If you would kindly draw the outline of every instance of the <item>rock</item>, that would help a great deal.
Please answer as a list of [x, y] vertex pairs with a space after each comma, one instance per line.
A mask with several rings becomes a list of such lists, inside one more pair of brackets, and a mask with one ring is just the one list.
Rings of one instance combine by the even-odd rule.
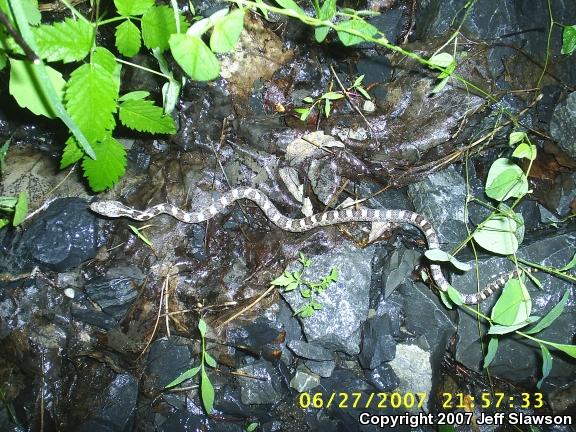
[[245, 378], [240, 375], [239, 380], [241, 388], [241, 402], [249, 405], [254, 404], [271, 404], [275, 403], [280, 399], [283, 392], [281, 385], [274, 367], [268, 361], [260, 361], [239, 369], [239, 371], [248, 376]]
[[555, 109], [550, 124], [550, 132], [552, 137], [556, 140], [558, 144], [567, 154], [573, 158], [576, 158], [576, 126], [574, 119], [576, 116], [576, 92], [571, 92], [566, 99], [558, 104]]
[[308, 391], [316, 387], [320, 384], [320, 377], [317, 375], [307, 370], [303, 367], [298, 367], [294, 376], [290, 382], [290, 387], [301, 393], [302, 392]]
[[359, 357], [360, 363], [364, 369], [374, 369], [386, 361], [394, 359], [396, 348], [396, 343], [390, 332], [390, 323], [386, 316], [382, 318], [371, 318], [364, 323], [364, 327], [362, 343], [362, 348]]
[[326, 361], [333, 360], [333, 356], [332, 352], [319, 346], [309, 343], [302, 341], [290, 341], [287, 345], [297, 356], [306, 359], [314, 360], [319, 361]]
[[[427, 395], [431, 394], [432, 386], [432, 371], [429, 353], [417, 346], [412, 344], [398, 344], [396, 348], [396, 357], [388, 363], [400, 381], [399, 392], [410, 392], [414, 394], [423, 393]], [[428, 408], [428, 399], [426, 397], [423, 408], [426, 412]], [[414, 408], [408, 411], [415, 412], [419, 411], [416, 405]]]

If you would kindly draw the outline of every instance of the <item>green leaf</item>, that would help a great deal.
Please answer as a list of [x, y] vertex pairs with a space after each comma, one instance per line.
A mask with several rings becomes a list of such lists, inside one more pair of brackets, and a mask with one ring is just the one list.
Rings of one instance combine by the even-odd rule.
[[434, 55], [428, 60], [432, 65], [444, 68], [446, 68], [453, 64], [455, 62], [454, 58], [451, 54], [444, 52]]
[[74, 136], [70, 136], [66, 142], [61, 159], [60, 164], [60, 169], [63, 169], [75, 163], [81, 159], [84, 155], [84, 151], [79, 147], [77, 142]]
[[270, 282], [271, 285], [280, 286], [287, 286], [295, 281], [295, 279], [291, 273], [287, 271], [284, 272], [284, 273]]
[[28, 212], [28, 193], [24, 190], [19, 193], [18, 199], [15, 206], [12, 224], [13, 226], [17, 226], [23, 222]]
[[210, 46], [212, 50], [217, 53], [226, 53], [232, 51], [236, 45], [244, 26], [244, 9], [234, 9], [227, 15], [217, 21], [212, 31], [210, 39]]
[[[151, 8], [143, 15], [141, 23], [143, 40], [146, 47], [150, 49], [159, 48], [162, 53], [169, 48], [169, 40], [171, 35], [177, 33], [176, 24], [173, 11], [169, 6], [163, 5], [161, 6], [155, 6]], [[189, 26], [188, 22], [183, 15], [179, 14], [181, 32], [185, 33]]]
[[537, 150], [535, 145], [528, 144], [523, 142], [524, 143], [519, 144], [512, 154], [512, 157], [519, 158], [524, 158], [532, 161], [536, 159], [537, 154]]
[[526, 133], [524, 132], [517, 132], [519, 131], [510, 133], [509, 138], [509, 144], [510, 146], [514, 146], [516, 144], [523, 142], [527, 137]]
[[338, 36], [343, 45], [348, 46], [360, 43], [365, 41], [366, 38], [349, 33], [350, 31], [359, 33], [366, 37], [371, 37], [378, 33], [378, 29], [374, 26], [360, 19], [353, 19], [345, 21], [338, 23], [336, 28]]
[[448, 296], [453, 303], [457, 305], [462, 305], [463, 303], [462, 297], [460, 293], [456, 289], [451, 286], [449, 286], [447, 290], [447, 292]]
[[217, 367], [217, 363], [216, 361], [208, 352], [204, 352], [204, 357], [205, 363], [209, 366], [213, 368], [215, 368]]
[[307, 119], [311, 112], [311, 108], [295, 108], [295, 112], [296, 112], [300, 114], [300, 118], [298, 118], [302, 121], [304, 121]]
[[502, 215], [494, 215], [473, 233], [473, 239], [482, 247], [487, 250], [498, 254], [507, 255], [515, 253], [518, 248], [519, 243], [515, 233], [519, 228], [515, 219]]
[[207, 324], [203, 319], [199, 319], [198, 325], [198, 329], [202, 337], [204, 338], [206, 334], [208, 328]]
[[496, 324], [491, 326], [487, 334], [496, 335], [501, 335], [511, 333], [530, 324], [534, 322], [538, 317], [530, 317], [530, 319], [520, 323], [513, 325], [498, 325]]
[[330, 99], [325, 99], [325, 102], [324, 113], [327, 118], [329, 117], [331, 109], [331, 104]]
[[[41, 20], [41, 14], [38, 8], [38, 4], [37, 0], [22, 0], [18, 3], [20, 3], [25, 17], [28, 23], [32, 25], [38, 25]], [[0, 0], [0, 8], [9, 18], [13, 22], [15, 21], [10, 7], [7, 0]]]
[[295, 281], [289, 284], [285, 287], [284, 292], [289, 292], [294, 290], [298, 287], [299, 283], [298, 281]]
[[575, 267], [576, 265], [576, 252], [570, 261], [570, 262], [560, 269], [561, 272], [565, 272]]
[[[320, 9], [318, 17], [321, 20], [332, 20], [336, 12], [336, 0], [325, 0]], [[315, 38], [318, 43], [322, 42], [326, 37], [331, 27], [325, 26], [320, 26], [315, 28]]]
[[440, 80], [431, 91], [432, 94], [436, 94], [440, 92], [446, 85], [451, 77], [447, 76]]
[[162, 108], [154, 105], [153, 101], [138, 99], [133, 99], [122, 102], [119, 108], [119, 120], [126, 126], [141, 132], [155, 133], [160, 134], [172, 134], [176, 132], [176, 126], [172, 117], [164, 113]]
[[135, 100], [144, 99], [150, 95], [151, 94], [147, 91], [132, 91], [134, 92], [130, 92], [123, 95], [118, 98], [118, 102], [121, 102], [131, 100]]
[[0, 229], [1, 229], [8, 225], [9, 224], [9, 220], [8, 219], [0, 218]]
[[[36, 115], [42, 115], [51, 118], [55, 118], [56, 114], [52, 108], [52, 106], [45, 97], [39, 82], [32, 63], [28, 61], [23, 61], [14, 59], [10, 59], [11, 68], [10, 73], [9, 92], [20, 106], [28, 109]], [[45, 65], [46, 72], [56, 92], [57, 97], [62, 100], [66, 83], [61, 74], [56, 70]]]
[[8, 138], [3, 144], [0, 148], [0, 175], [4, 169], [5, 159], [11, 142], [11, 138]]
[[562, 46], [561, 53], [565, 55], [571, 55], [576, 49], [576, 24], [571, 26], [565, 26], [563, 32], [563, 42]]
[[305, 12], [297, 4], [297, 3], [292, 0], [275, 0], [278, 5], [285, 9], [291, 10], [295, 12], [299, 15], [306, 16]]
[[357, 86], [356, 89], [366, 100], [371, 100], [371, 97], [367, 91], [361, 86]]
[[491, 337], [488, 346], [486, 355], [484, 359], [483, 367], [484, 369], [488, 367], [491, 363], [496, 355], [499, 343], [499, 339], [496, 337]]
[[540, 389], [544, 381], [548, 376], [552, 368], [553, 358], [550, 352], [544, 344], [540, 343], [540, 347], [542, 356], [542, 378], [537, 382], [536, 387]]
[[425, 255], [429, 260], [439, 262], [449, 262], [453, 264], [457, 269], [465, 272], [470, 270], [471, 268], [470, 264], [463, 263], [453, 256], [439, 249], [430, 249], [425, 251]]
[[528, 192], [528, 182], [526, 176], [519, 166], [513, 163], [508, 158], [499, 158], [492, 164], [487, 177], [485, 192], [489, 197], [498, 201], [504, 201], [509, 198], [514, 197], [520, 197], [524, 195]]
[[135, 55], [139, 52], [141, 45], [141, 38], [140, 31], [136, 25], [129, 20], [127, 20], [117, 26], [115, 34], [116, 42], [116, 47], [121, 54], [127, 57], [131, 57]]
[[560, 302], [553, 307], [534, 327], [525, 331], [525, 333], [530, 334], [535, 334], [543, 330], [552, 324], [562, 313], [569, 299], [570, 291], [566, 290]]
[[215, 395], [213, 386], [207, 374], [204, 369], [202, 369], [201, 376], [201, 392], [202, 402], [205, 409], [207, 413], [211, 413], [213, 411], [214, 399]]
[[126, 160], [126, 152], [123, 146], [111, 136], [107, 136], [101, 141], [94, 144], [93, 147], [97, 157], [95, 160], [85, 157], [82, 165], [84, 170], [84, 174], [87, 179], [92, 190], [96, 192], [100, 192], [112, 187], [125, 172]]
[[65, 18], [65, 20], [51, 25], [41, 25], [33, 30], [34, 35], [38, 46], [38, 55], [42, 58], [48, 61], [62, 61], [65, 63], [82, 60], [88, 55], [92, 46], [94, 34], [94, 27], [90, 23], [80, 19], [76, 20]]
[[153, 246], [151, 242], [141, 231], [141, 230], [134, 226], [129, 224], [130, 225], [128, 225], [131, 231], [142, 241], [147, 245], [152, 248]]
[[259, 425], [259, 423], [255, 422], [253, 423], [251, 423], [245, 427], [245, 432], [254, 432], [257, 428]]
[[494, 322], [507, 326], [510, 326], [525, 322], [531, 314], [532, 302], [528, 292], [524, 284], [520, 279], [514, 278], [507, 282], [501, 295], [497, 302], [494, 306], [491, 313], [491, 317]]
[[120, 15], [127, 16], [135, 16], [144, 14], [146, 11], [154, 5], [154, 0], [114, 0], [114, 3]]
[[327, 92], [321, 96], [321, 99], [334, 100], [338, 100], [344, 98], [344, 96], [342, 93], [336, 92]]
[[120, 84], [120, 75], [121, 65], [116, 61], [116, 57], [110, 51], [105, 48], [101, 47], [97, 47], [92, 53], [91, 60], [92, 63], [100, 66], [105, 69], [108, 73], [112, 74], [116, 80], [116, 84], [119, 88]]
[[170, 36], [169, 43], [173, 57], [188, 76], [197, 81], [207, 81], [212, 80], [218, 77], [220, 72], [220, 64], [217, 58], [208, 47], [199, 37], [180, 34], [174, 34]]
[[200, 371], [201, 367], [197, 366], [188, 370], [181, 374], [181, 375], [165, 386], [165, 388], [169, 388], [174, 387], [191, 378], [192, 378]]
[[576, 358], [576, 345], [563, 344], [559, 344], [551, 342], [546, 342], [546, 344], [551, 346], [558, 350], [562, 351], [567, 354], [574, 358]]
[[115, 120], [113, 115], [116, 110], [116, 103], [118, 96], [118, 85], [114, 75], [98, 64], [85, 64], [73, 71], [67, 85], [65, 94], [66, 106], [70, 115], [82, 131], [88, 140], [92, 142], [102, 140], [109, 135], [115, 126]]

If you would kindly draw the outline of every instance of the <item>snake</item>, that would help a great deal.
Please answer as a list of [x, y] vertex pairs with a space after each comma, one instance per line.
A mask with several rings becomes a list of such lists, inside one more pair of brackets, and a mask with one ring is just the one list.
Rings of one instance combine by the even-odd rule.
[[[90, 203], [90, 209], [97, 214], [111, 218], [118, 218], [125, 217], [138, 221], [145, 221], [162, 214], [167, 214], [182, 222], [189, 224], [197, 224], [210, 219], [237, 201], [243, 199], [251, 201], [257, 205], [271, 222], [282, 230], [299, 233], [311, 230], [318, 227], [327, 226], [351, 222], [390, 222], [415, 226], [422, 232], [426, 239], [429, 249], [440, 249], [440, 243], [438, 235], [430, 222], [422, 215], [413, 211], [397, 209], [348, 208], [340, 210], [332, 210], [296, 219], [290, 218], [282, 214], [267, 196], [257, 189], [249, 187], [238, 187], [223, 194], [210, 205], [198, 211], [188, 212], [170, 204], [159, 204], [142, 211], [129, 207], [118, 201], [98, 201]], [[498, 275], [494, 281], [485, 286], [482, 290], [472, 294], [459, 293], [463, 303], [473, 305], [482, 302], [504, 286], [507, 281], [520, 275], [521, 270], [516, 270]], [[446, 292], [452, 287], [445, 277], [439, 264], [431, 263], [429, 267], [433, 281], [441, 291]]]

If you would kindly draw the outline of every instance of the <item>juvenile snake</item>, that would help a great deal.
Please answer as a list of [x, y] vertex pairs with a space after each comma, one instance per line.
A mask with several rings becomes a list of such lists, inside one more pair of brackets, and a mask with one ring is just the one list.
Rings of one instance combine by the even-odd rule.
[[[240, 187], [223, 194], [220, 198], [207, 207], [197, 212], [188, 212], [169, 204], [160, 204], [141, 211], [128, 207], [117, 201], [103, 201], [90, 203], [91, 210], [101, 215], [113, 218], [126, 217], [139, 221], [144, 221], [162, 214], [168, 214], [185, 223], [195, 224], [208, 220], [236, 201], [242, 199], [250, 200], [259, 206], [269, 220], [281, 229], [292, 232], [304, 232], [318, 227], [350, 222], [392, 222], [409, 224], [418, 228], [426, 238], [429, 249], [439, 249], [440, 245], [438, 237], [434, 229], [424, 216], [408, 210], [370, 209], [366, 208], [354, 209], [334, 210], [298, 219], [292, 219], [281, 214], [268, 197], [256, 189], [248, 187]], [[503, 286], [508, 279], [518, 276], [518, 270], [499, 275], [496, 280], [485, 287], [482, 291], [472, 294], [460, 294], [465, 304], [476, 304], [482, 302]], [[447, 291], [450, 285], [443, 275], [441, 268], [438, 264], [430, 264], [432, 278], [441, 291]]]

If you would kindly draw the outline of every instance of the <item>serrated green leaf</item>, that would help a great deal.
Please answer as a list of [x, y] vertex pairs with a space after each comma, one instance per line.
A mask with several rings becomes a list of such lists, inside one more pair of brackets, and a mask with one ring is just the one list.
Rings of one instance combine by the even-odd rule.
[[136, 25], [129, 20], [127, 20], [117, 26], [115, 34], [116, 46], [119, 52], [126, 57], [131, 57], [135, 55], [139, 52], [141, 45], [141, 38], [140, 31]]
[[560, 302], [553, 307], [534, 327], [525, 331], [525, 333], [530, 334], [535, 334], [543, 330], [549, 326], [562, 314], [567, 303], [569, 298], [570, 293], [569, 290], [566, 290]]
[[205, 363], [209, 366], [213, 368], [215, 368], [217, 367], [217, 363], [216, 361], [208, 352], [204, 352], [204, 357]]
[[205, 409], [207, 413], [211, 413], [213, 411], [214, 399], [215, 395], [213, 386], [207, 374], [204, 369], [202, 369], [201, 376], [201, 392], [202, 402]]
[[494, 215], [489, 219], [479, 228], [473, 234], [474, 240], [482, 247], [487, 250], [498, 254], [507, 255], [515, 253], [518, 248], [519, 243], [515, 233], [518, 228], [517, 222], [512, 218], [502, 215]]
[[485, 191], [488, 196], [498, 201], [504, 201], [512, 197], [520, 197], [524, 195], [528, 192], [528, 182], [525, 174], [520, 167], [513, 163], [508, 158], [498, 158], [492, 165], [489, 171], [487, 178]]
[[153, 101], [138, 99], [131, 99], [121, 103], [119, 107], [119, 118], [122, 124], [130, 128], [141, 132], [145, 132], [157, 134], [172, 134], [176, 132], [176, 126], [172, 117], [165, 114], [162, 108], [154, 105]]
[[544, 344], [540, 343], [540, 347], [542, 356], [542, 375], [541, 379], [537, 382], [536, 387], [540, 389], [544, 381], [548, 376], [551, 371], [553, 362], [553, 358], [550, 352]]
[[82, 60], [88, 55], [92, 46], [94, 34], [94, 28], [90, 23], [83, 20], [73, 20], [67, 17], [64, 21], [49, 25], [41, 25], [33, 30], [38, 48], [38, 55], [42, 58], [48, 61], [62, 61], [65, 63]]
[[212, 31], [210, 39], [210, 46], [213, 52], [220, 53], [226, 53], [232, 51], [236, 45], [244, 26], [244, 9], [234, 9], [227, 15], [217, 21]]
[[198, 329], [202, 337], [205, 337], [207, 330], [208, 327], [206, 322], [202, 319], [199, 319], [198, 325]]
[[492, 309], [491, 317], [494, 322], [505, 326], [511, 326], [525, 322], [530, 315], [532, 307], [532, 302], [529, 294], [524, 284], [520, 279], [515, 278], [509, 280], [506, 284], [499, 299]]
[[483, 367], [484, 369], [488, 367], [491, 363], [496, 355], [499, 343], [499, 341], [497, 337], [491, 337], [488, 346], [486, 355], [484, 359]]
[[378, 29], [374, 26], [360, 19], [353, 19], [344, 21], [338, 24], [336, 28], [339, 39], [346, 47], [366, 41], [363, 37], [349, 33], [350, 31], [361, 34], [367, 37], [371, 37], [378, 33]]
[[72, 72], [65, 91], [66, 106], [70, 115], [90, 142], [99, 141], [110, 135], [115, 126], [114, 114], [116, 110], [116, 103], [118, 96], [118, 86], [115, 76], [98, 64], [84, 64]]
[[188, 370], [181, 374], [181, 375], [165, 386], [165, 388], [169, 388], [174, 387], [189, 379], [193, 378], [200, 370], [201, 368], [202, 367], [198, 366]]
[[[150, 49], [159, 48], [161, 52], [169, 48], [169, 40], [171, 35], [177, 33], [173, 10], [169, 6], [163, 5], [161, 6], [155, 6], [151, 8], [143, 15], [141, 23], [142, 29], [142, 36], [145, 46]], [[180, 14], [180, 22], [181, 32], [185, 33], [189, 25], [184, 16]]]
[[[20, 106], [28, 109], [36, 115], [42, 115], [51, 118], [55, 118], [56, 114], [52, 108], [51, 104], [45, 98], [32, 63], [28, 61], [10, 59], [11, 68], [10, 73], [9, 92]], [[46, 72], [56, 92], [58, 98], [62, 100], [66, 83], [61, 74], [57, 70], [45, 65]]]
[[118, 76], [118, 87], [119, 85], [119, 78], [121, 66], [116, 60], [116, 57], [110, 51], [105, 48], [101, 47], [97, 47], [93, 52], [91, 58], [91, 63], [96, 64], [102, 67], [109, 73], [115, 76]]
[[84, 170], [84, 174], [87, 179], [92, 190], [96, 192], [100, 192], [112, 187], [125, 172], [126, 160], [126, 152], [123, 146], [111, 136], [107, 136], [101, 141], [94, 144], [93, 146], [97, 159], [93, 159], [85, 157], [82, 164]]
[[565, 55], [571, 55], [576, 49], [576, 24], [571, 26], [565, 26], [563, 32], [563, 41], [562, 46], [561, 53]]
[[146, 11], [154, 5], [154, 0], [114, 0], [114, 3], [120, 15], [127, 16], [135, 16], [144, 14]]
[[83, 150], [79, 146], [75, 138], [72, 136], [68, 138], [65, 144], [60, 163], [60, 169], [63, 169], [75, 163], [81, 159], [84, 155]]
[[150, 95], [151, 94], [147, 91], [132, 91], [134, 92], [130, 92], [123, 95], [118, 98], [118, 102], [121, 102], [131, 100], [135, 100], [144, 99]]
[[188, 76], [197, 81], [207, 81], [212, 80], [218, 77], [220, 72], [220, 64], [217, 58], [203, 41], [198, 37], [181, 34], [172, 34], [169, 39], [169, 43], [173, 57]]
[[27, 191], [23, 190], [19, 193], [18, 199], [14, 208], [14, 213], [12, 223], [13, 226], [17, 226], [21, 224], [25, 219], [28, 212], [28, 195]]

